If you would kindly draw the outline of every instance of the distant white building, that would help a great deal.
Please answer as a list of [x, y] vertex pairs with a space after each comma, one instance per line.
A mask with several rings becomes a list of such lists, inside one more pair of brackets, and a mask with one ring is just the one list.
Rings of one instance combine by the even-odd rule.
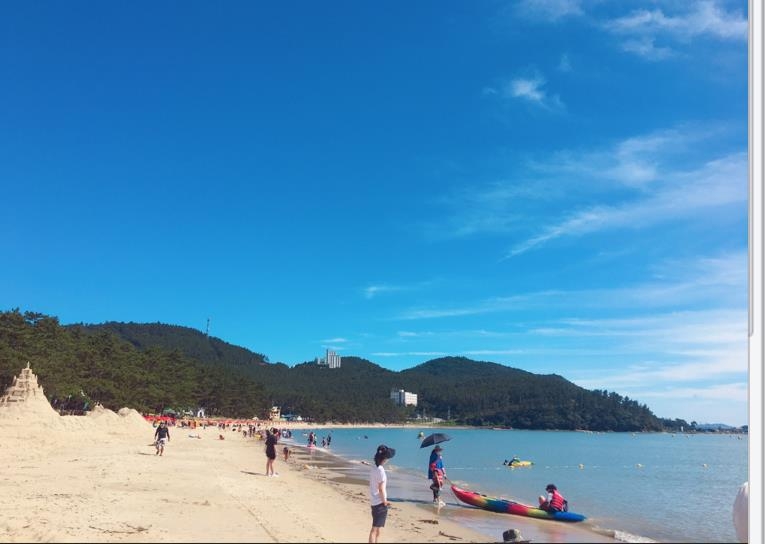
[[325, 358], [316, 358], [316, 364], [322, 366], [326, 366], [331, 369], [341, 367], [341, 357], [331, 350], [327, 349]]
[[330, 369], [335, 368], [341, 368], [341, 357], [333, 351], [328, 349], [326, 352], [326, 360], [327, 364]]
[[406, 406], [417, 406], [418, 399], [418, 395], [414, 393], [407, 392], [403, 389], [392, 389], [391, 392], [390, 398], [395, 401], [397, 405]]

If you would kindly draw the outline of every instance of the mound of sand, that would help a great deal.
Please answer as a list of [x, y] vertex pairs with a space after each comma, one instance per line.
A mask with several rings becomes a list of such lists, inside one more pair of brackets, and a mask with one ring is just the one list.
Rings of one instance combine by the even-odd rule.
[[64, 431], [68, 433], [75, 431], [89, 431], [97, 430], [113, 434], [145, 435], [153, 432], [152, 426], [136, 410], [124, 407], [117, 413], [98, 404], [85, 416], [61, 416], [54, 410], [45, 396], [36, 376], [28, 364], [13, 381], [0, 399], [0, 427], [28, 428], [37, 425], [43, 425], [48, 431]]
[[0, 420], [6, 423], [27, 424], [41, 424], [55, 427], [61, 416], [54, 410], [45, 396], [42, 388], [38, 383], [37, 377], [32, 371], [28, 362], [27, 367], [23, 369], [19, 375], [14, 378], [12, 384], [6, 388], [5, 394], [0, 399]]

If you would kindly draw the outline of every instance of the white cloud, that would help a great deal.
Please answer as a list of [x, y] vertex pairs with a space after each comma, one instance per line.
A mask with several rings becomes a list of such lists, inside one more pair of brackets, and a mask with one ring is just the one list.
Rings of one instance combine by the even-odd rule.
[[544, 79], [538, 77], [533, 79], [524, 79], [520, 78], [511, 81], [506, 89], [507, 94], [513, 97], [518, 97], [542, 104], [545, 98], [545, 93], [539, 89], [545, 83]]
[[572, 66], [568, 54], [563, 54], [558, 65], [557, 69], [561, 72], [568, 73], [572, 71]]
[[709, 37], [722, 40], [746, 40], [748, 35], [748, 22], [742, 12], [727, 12], [711, 1], [689, 3], [690, 9], [686, 12], [667, 16], [661, 9], [647, 10], [643, 9], [634, 11], [628, 15], [609, 20], [602, 25], [605, 29], [617, 35], [632, 37], [622, 43], [622, 49], [649, 60], [663, 60], [678, 55], [669, 45], [656, 46], [656, 38], [661, 36], [674, 44], [684, 43], [699, 37]]
[[548, 96], [543, 87], [547, 81], [540, 75], [535, 75], [534, 77], [528, 78], [517, 78], [510, 81], [506, 84], [503, 90], [504, 97], [523, 99], [548, 110], [562, 110], [564, 106], [558, 95]]
[[548, 95], [544, 88], [546, 81], [542, 75], [536, 74], [529, 77], [520, 77], [512, 79], [501, 85], [500, 89], [492, 87], [487, 87], [482, 90], [483, 96], [499, 96], [505, 99], [518, 99], [523, 100], [549, 111], [560, 111], [566, 108], [558, 95]]
[[340, 337], [336, 338], [326, 339], [321, 341], [321, 342], [331, 344], [344, 343], [348, 342], [348, 339]]
[[704, 217], [706, 221], [710, 217], [702, 215], [707, 209], [746, 202], [748, 195], [748, 165], [746, 153], [736, 153], [707, 163], [697, 170], [684, 172], [668, 172], [663, 176], [666, 181], [650, 195], [632, 200], [626, 200], [619, 204], [598, 206], [572, 212], [569, 216], [549, 225], [538, 234], [515, 245], [505, 257], [514, 257], [555, 239], [567, 236], [579, 236], [607, 229], [642, 228], [668, 221]]
[[692, 388], [688, 387], [678, 388], [673, 387], [662, 390], [655, 390], [641, 391], [640, 396], [647, 398], [667, 398], [676, 400], [689, 399], [711, 399], [716, 400], [746, 402], [748, 398], [748, 383], [744, 382], [736, 382], [732, 383], [711, 385], [706, 387], [698, 387]]
[[459, 352], [461, 355], [472, 356], [502, 355], [516, 355], [521, 354], [526, 352], [522, 349], [483, 349], [481, 350], [466, 350]]
[[545, 299], [556, 294], [556, 292], [550, 291], [504, 297], [497, 297], [484, 300], [473, 305], [451, 308], [442, 308], [414, 309], [408, 310], [398, 315], [396, 319], [407, 320], [427, 319], [436, 318], [453, 317], [482, 314], [506, 310], [510, 308], [518, 307], [523, 304], [539, 304], [541, 299]]
[[573, 176], [576, 183], [580, 183], [582, 177], [591, 182], [619, 183], [627, 187], [641, 188], [657, 180], [670, 169], [666, 164], [684, 156], [697, 145], [713, 137], [715, 128], [687, 127], [683, 129], [674, 128], [656, 131], [648, 134], [627, 138], [604, 149], [571, 151], [564, 150], [530, 163], [534, 171], [564, 180]]
[[622, 43], [622, 49], [627, 52], [635, 54], [649, 60], [663, 60], [677, 55], [677, 53], [668, 47], [656, 47], [654, 38], [648, 37], [643, 37], [639, 39], [628, 40]]
[[[501, 297], [494, 297], [461, 306], [448, 308], [421, 308], [406, 310], [395, 318], [402, 320], [411, 320], [445, 318], [555, 306], [560, 309], [571, 308], [607, 308], [618, 309], [623, 308], [640, 309], [680, 307], [699, 303], [716, 304], [723, 308], [732, 307], [719, 320], [713, 315], [715, 323], [710, 330], [704, 332], [705, 337], [710, 338], [717, 331], [728, 331], [728, 326], [738, 326], [747, 319], [737, 308], [744, 308], [746, 304], [747, 266], [747, 253], [742, 251], [715, 256], [684, 260], [667, 261], [658, 270], [666, 277], [652, 282], [623, 287], [575, 290], [546, 290]], [[635, 331], [636, 321], [610, 321], [613, 326], [625, 323], [620, 327]], [[703, 317], [704, 313], [690, 313], [684, 319], [696, 322]], [[584, 321], [575, 322], [564, 322], [565, 325], [578, 325], [583, 331], [588, 323]], [[666, 330], [666, 323], [661, 323], [657, 330], [659, 335]], [[542, 334], [553, 332], [540, 327], [535, 333]], [[670, 319], [674, 321], [677, 316], [673, 315]]]
[[371, 285], [364, 288], [363, 291], [365, 298], [369, 299], [373, 298], [379, 294], [384, 293], [388, 293], [402, 290], [404, 288], [401, 287], [383, 284], [379, 285]]
[[[476, 189], [475, 184], [442, 199], [454, 211], [446, 226], [440, 225], [429, 230], [434, 237], [462, 237], [483, 234], [510, 234], [516, 236], [532, 225], [542, 225], [540, 231], [512, 247], [506, 256], [520, 254], [549, 240], [568, 235], [579, 235], [605, 228], [642, 227], [672, 216], [675, 205], [687, 210], [698, 209], [703, 198], [713, 207], [712, 197], [722, 196], [721, 204], [746, 198], [747, 159], [745, 153], [733, 154], [699, 165], [694, 164], [713, 153], [705, 147], [730, 128], [723, 125], [695, 126], [689, 125], [628, 138], [603, 148], [579, 150], [562, 150], [529, 160], [517, 159], [512, 173], [505, 179], [488, 183]], [[553, 204], [578, 198], [591, 204], [602, 200], [603, 205], [590, 204], [588, 208], [565, 207], [568, 215], [553, 220], [543, 217], [558, 208]], [[642, 223], [631, 223], [638, 218]]]
[[367, 299], [371, 299], [379, 295], [405, 291], [415, 291], [432, 286], [437, 280], [432, 279], [406, 285], [393, 285], [385, 283], [375, 284], [370, 285], [362, 289], [363, 296]]
[[[573, 376], [570, 379], [583, 387], [590, 389], [601, 389], [618, 390], [633, 389], [640, 387], [653, 391], [679, 383], [705, 382], [711, 380], [719, 381], [722, 376], [737, 376], [745, 375], [747, 357], [744, 349], [734, 358], [720, 360], [692, 362], [678, 364], [656, 363], [640, 368], [630, 368], [625, 371], [612, 372], [602, 369], [598, 369], [595, 376], [588, 379], [579, 379]], [[732, 368], [721, 364], [731, 362], [737, 363]]]
[[436, 357], [442, 357], [452, 355], [452, 354], [446, 352], [434, 351], [414, 351], [410, 352], [375, 352], [371, 354], [372, 356], [385, 357], [417, 356]]
[[665, 34], [681, 39], [688, 39], [703, 35], [707, 35], [721, 39], [745, 40], [748, 35], [748, 23], [742, 12], [730, 13], [726, 12], [710, 0], [696, 3], [689, 3], [690, 10], [684, 13], [673, 16], [667, 15], [660, 9], [652, 10], [637, 10], [626, 16], [610, 20], [604, 25], [606, 29], [618, 34], [648, 35]]
[[581, 0], [521, 0], [515, 7], [515, 12], [520, 16], [531, 19], [536, 19], [548, 22], [556, 22], [566, 17], [583, 15], [583, 10], [581, 6]]

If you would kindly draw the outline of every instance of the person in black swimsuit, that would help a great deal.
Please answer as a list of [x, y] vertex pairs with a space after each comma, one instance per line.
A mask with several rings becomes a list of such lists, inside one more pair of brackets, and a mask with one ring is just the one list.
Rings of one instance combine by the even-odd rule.
[[266, 476], [278, 476], [278, 474], [274, 472], [274, 461], [276, 457], [276, 445], [278, 441], [278, 431], [276, 428], [272, 428], [266, 431], [266, 454], [267, 458], [266, 471]]

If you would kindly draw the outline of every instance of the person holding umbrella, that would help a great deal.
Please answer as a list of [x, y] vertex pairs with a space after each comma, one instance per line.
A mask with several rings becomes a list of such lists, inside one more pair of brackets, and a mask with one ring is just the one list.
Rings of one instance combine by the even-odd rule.
[[428, 478], [432, 481], [430, 488], [433, 493], [433, 504], [440, 507], [445, 505], [444, 501], [440, 499], [440, 493], [444, 483], [445, 471], [441, 452], [443, 449], [440, 445], [436, 445], [431, 452], [428, 467]]

